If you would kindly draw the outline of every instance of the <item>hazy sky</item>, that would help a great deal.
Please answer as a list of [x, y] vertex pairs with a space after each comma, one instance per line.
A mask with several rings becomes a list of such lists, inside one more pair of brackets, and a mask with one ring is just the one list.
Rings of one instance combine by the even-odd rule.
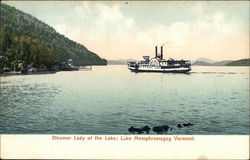
[[146, 1], [130, 1], [126, 3], [125, 1], [94, 2], [80, 1], [65, 2], [61, 1], [54, 2], [42, 1], [38, 2], [32, 1], [25, 2], [21, 1], [9, 2], [5, 3], [15, 7], [38, 18], [54, 28], [60, 33], [84, 45], [90, 50], [107, 59], [128, 59], [126, 58], [140, 59], [144, 55], [154, 56], [154, 46], [165, 44], [164, 53], [165, 58], [187, 59], [194, 60], [201, 57], [209, 58], [215, 60], [221, 60], [249, 58], [249, 1], [233, 2], [226, 2], [220, 1], [210, 2], [206, 1], [192, 2], [179, 1], [181, 2], [165, 1], [154, 2]]

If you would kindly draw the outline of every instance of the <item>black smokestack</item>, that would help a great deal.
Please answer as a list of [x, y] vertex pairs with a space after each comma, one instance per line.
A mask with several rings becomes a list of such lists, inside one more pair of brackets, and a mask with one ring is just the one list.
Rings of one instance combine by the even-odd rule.
[[155, 46], [155, 56], [157, 59], [157, 46]]
[[163, 59], [163, 46], [161, 46], [161, 59]]

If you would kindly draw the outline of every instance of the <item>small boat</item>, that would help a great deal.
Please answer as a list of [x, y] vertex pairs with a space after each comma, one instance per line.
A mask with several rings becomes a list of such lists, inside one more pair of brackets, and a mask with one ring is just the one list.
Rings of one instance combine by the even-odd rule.
[[129, 69], [134, 72], [157, 72], [176, 73], [186, 73], [190, 71], [191, 71], [191, 64], [190, 60], [175, 60], [171, 58], [170, 58], [167, 60], [163, 59], [163, 46], [161, 46], [161, 52], [159, 55], [157, 51], [157, 45], [155, 48], [155, 57], [151, 58], [151, 60], [149, 56], [143, 56], [143, 60], [139, 62], [137, 61], [128, 61], [128, 69]]

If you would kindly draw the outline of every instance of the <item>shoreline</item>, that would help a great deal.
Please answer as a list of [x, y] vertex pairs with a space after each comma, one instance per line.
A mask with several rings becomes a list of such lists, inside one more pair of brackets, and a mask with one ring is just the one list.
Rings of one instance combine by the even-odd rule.
[[39, 72], [31, 72], [27, 73], [15, 72], [8, 72], [2, 73], [1, 72], [0, 77], [8, 76], [19, 75], [29, 75], [44, 74], [52, 74], [60, 71], [41, 71]]

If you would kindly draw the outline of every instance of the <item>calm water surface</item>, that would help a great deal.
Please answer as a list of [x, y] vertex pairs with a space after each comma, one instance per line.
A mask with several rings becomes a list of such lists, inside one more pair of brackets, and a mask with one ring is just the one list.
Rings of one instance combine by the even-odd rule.
[[[5, 76], [1, 77], [1, 93], [0, 100], [1, 104], [0, 121], [0, 133], [9, 134], [84, 134], [128, 134], [127, 130], [130, 126], [141, 127], [147, 125], [151, 127], [166, 124], [174, 128], [173, 130], [163, 134], [204, 134], [208, 135], [221, 134], [249, 134], [249, 67], [209, 67], [193, 66], [191, 74], [141, 73], [135, 73], [131, 72], [124, 66], [111, 65], [94, 67], [92, 71], [59, 72], [53, 74]], [[178, 128], [175, 126], [180, 123], [189, 123], [194, 123], [192, 127]]]

